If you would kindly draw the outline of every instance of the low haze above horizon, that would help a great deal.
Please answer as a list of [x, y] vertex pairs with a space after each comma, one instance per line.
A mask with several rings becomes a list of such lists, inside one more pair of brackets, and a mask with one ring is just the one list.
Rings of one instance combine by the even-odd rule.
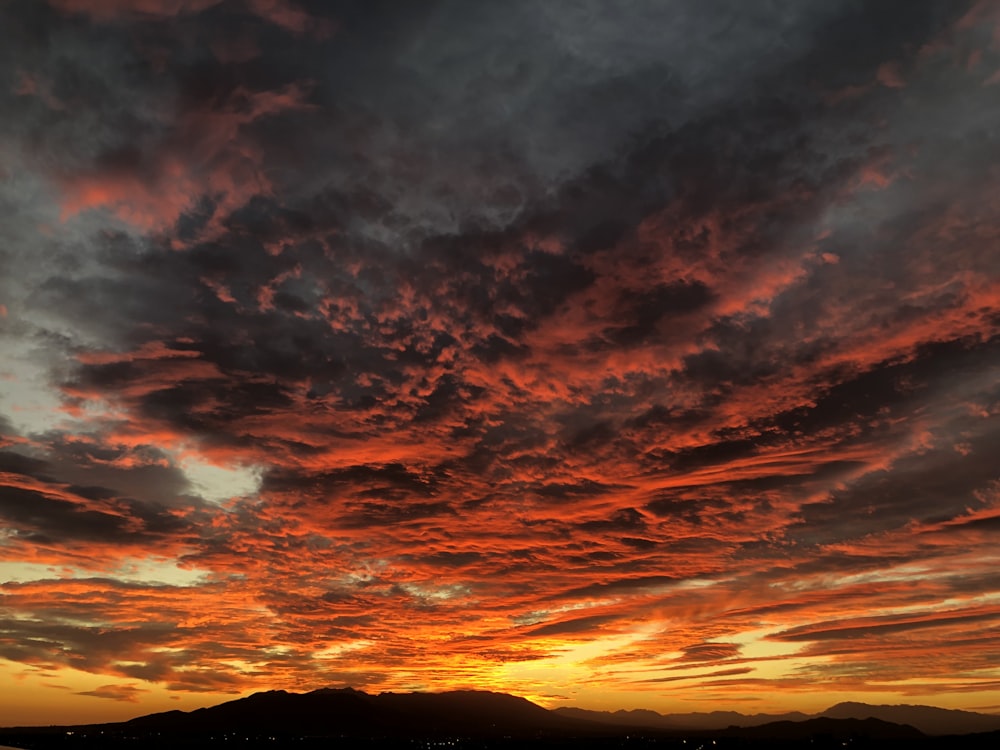
[[817, 711], [844, 700], [1000, 710], [1000, 0], [511, 0], [502, 2], [331, 0], [0, 0], [0, 725], [104, 721], [213, 704], [258, 691], [348, 685], [367, 692], [478, 689], [518, 694], [548, 707], [760, 712]]

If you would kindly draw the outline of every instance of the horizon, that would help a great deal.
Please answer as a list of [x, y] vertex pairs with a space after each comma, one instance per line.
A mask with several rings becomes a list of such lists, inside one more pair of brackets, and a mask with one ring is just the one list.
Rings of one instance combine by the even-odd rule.
[[843, 701], [1000, 712], [1000, 251], [1000, 140], [1000, 0], [774, 0], [634, 0], [616, 8], [600, 0], [426, 0], [8, 0], [0, 3], [0, 619], [0, 725], [92, 723], [217, 704], [252, 691], [349, 684], [368, 693], [476, 689], [523, 696], [541, 705], [678, 712], [815, 713]]
[[[569, 705], [559, 705], [545, 706], [522, 696], [492, 690], [468, 689], [395, 691], [391, 690], [371, 692], [348, 686], [329, 686], [302, 691], [279, 689], [255, 690], [220, 702], [188, 709], [185, 713], [203, 708], [209, 708], [231, 702], [240, 701], [254, 696], [278, 693], [298, 695], [329, 691], [338, 692], [351, 692], [375, 698], [384, 695], [438, 695], [445, 696], [458, 693], [481, 693], [522, 699], [549, 711], [557, 711], [561, 709], [578, 709], [589, 712], [597, 712], [611, 715], [615, 713], [641, 711], [652, 711], [665, 718], [698, 714], [708, 717], [713, 713], [736, 714], [750, 718], [758, 716], [774, 716], [777, 722], [789, 714], [800, 714], [806, 719], [817, 718], [832, 710], [845, 705], [855, 705], [868, 708], [890, 708], [923, 709], [969, 712], [981, 716], [991, 716], [1000, 719], [1000, 711], [970, 711], [966, 709], [952, 709], [926, 704], [893, 703], [889, 704], [875, 704], [853, 701], [845, 701], [828, 704], [825, 709], [812, 712], [791, 711], [775, 712], [738, 711], [734, 709], [718, 708], [703, 711], [667, 712], [626, 707], [596, 709]], [[0, 725], [0, 730], [28, 727], [63, 726], [59, 724], [33, 725]], [[161, 712], [150, 712], [137, 714], [111, 723], [154, 715]], [[67, 724], [64, 726], [78, 726], [86, 724]]]

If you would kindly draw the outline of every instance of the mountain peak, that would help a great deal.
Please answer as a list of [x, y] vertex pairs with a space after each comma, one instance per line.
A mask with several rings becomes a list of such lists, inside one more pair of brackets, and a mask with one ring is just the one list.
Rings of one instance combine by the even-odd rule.
[[334, 695], [341, 694], [361, 696], [369, 696], [369, 694], [365, 692], [349, 686], [343, 687], [335, 687], [330, 686], [326, 687], [320, 688], [311, 691], [305, 694], [312, 695]]

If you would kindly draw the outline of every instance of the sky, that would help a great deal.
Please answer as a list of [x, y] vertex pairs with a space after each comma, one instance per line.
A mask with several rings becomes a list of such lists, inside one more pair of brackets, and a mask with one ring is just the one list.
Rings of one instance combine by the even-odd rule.
[[512, 692], [551, 707], [766, 711], [821, 710], [841, 699], [1000, 711], [1000, 2], [996, 0], [507, 0], [503, 2], [343, 0], [0, 0], [0, 725], [105, 721], [220, 702], [261, 690], [350, 686], [372, 692], [472, 688]]

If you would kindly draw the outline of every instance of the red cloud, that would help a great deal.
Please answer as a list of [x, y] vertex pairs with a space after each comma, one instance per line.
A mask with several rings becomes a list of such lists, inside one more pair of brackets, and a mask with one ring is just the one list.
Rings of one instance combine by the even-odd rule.
[[183, 213], [192, 209], [201, 198], [209, 198], [216, 206], [205, 231], [208, 236], [218, 232], [216, 219], [242, 206], [255, 195], [267, 195], [271, 190], [270, 181], [262, 171], [260, 149], [244, 133], [244, 128], [262, 118], [289, 111], [309, 109], [306, 87], [293, 84], [279, 90], [254, 92], [238, 88], [223, 102], [179, 113], [175, 121], [168, 123], [168, 135], [144, 159], [142, 164], [67, 175], [60, 180], [64, 196], [60, 218], [65, 221], [87, 210], [98, 208], [108, 209], [123, 221], [145, 231], [162, 231], [171, 227]]

